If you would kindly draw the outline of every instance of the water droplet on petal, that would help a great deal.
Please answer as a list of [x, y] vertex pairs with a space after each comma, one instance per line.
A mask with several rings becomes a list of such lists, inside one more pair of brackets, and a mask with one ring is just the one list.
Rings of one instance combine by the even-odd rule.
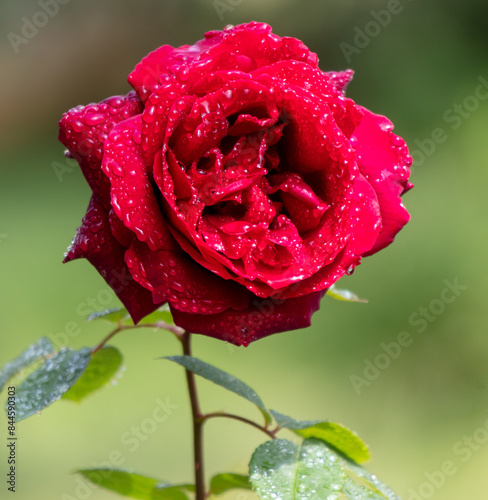
[[106, 119], [105, 115], [101, 114], [86, 114], [83, 119], [84, 123], [88, 126], [95, 126], [101, 123]]
[[82, 132], [86, 128], [85, 124], [81, 121], [80, 120], [76, 120], [72, 122], [73, 129], [78, 133]]
[[178, 282], [174, 281], [173, 280], [170, 284], [171, 287], [176, 291], [181, 293], [184, 292], [185, 288], [184, 285]]

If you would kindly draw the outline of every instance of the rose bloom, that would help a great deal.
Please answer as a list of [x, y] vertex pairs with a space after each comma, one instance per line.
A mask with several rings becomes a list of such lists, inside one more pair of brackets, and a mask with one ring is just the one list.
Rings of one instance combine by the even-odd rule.
[[350, 274], [363, 257], [385, 248], [410, 218], [399, 197], [412, 186], [408, 183], [410, 159], [404, 140], [392, 132], [392, 122], [359, 106], [343, 95], [353, 72], [321, 72], [317, 56], [296, 38], [275, 36], [267, 24], [254, 22], [209, 33], [193, 46], [163, 46], [146, 56], [128, 77], [134, 92], [70, 110], [61, 118], [59, 138], [79, 164], [93, 193], [85, 216], [64, 261], [85, 257], [95, 266], [126, 307], [135, 322], [167, 302], [177, 325], [187, 330], [243, 345], [276, 332], [306, 327], [328, 288], [345, 274]]

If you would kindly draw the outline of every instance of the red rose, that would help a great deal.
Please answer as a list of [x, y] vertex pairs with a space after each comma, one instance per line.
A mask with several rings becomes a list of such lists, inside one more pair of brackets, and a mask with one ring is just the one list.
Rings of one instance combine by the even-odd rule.
[[166, 301], [170, 305], [176, 324], [190, 331], [245, 345], [268, 334], [307, 326], [328, 287], [359, 264], [362, 256], [370, 255], [390, 244], [409, 217], [399, 198], [408, 188], [410, 157], [404, 141], [393, 133], [391, 122], [359, 106], [343, 95], [353, 71], [325, 73], [318, 69], [318, 57], [297, 39], [275, 36], [267, 24], [251, 23], [220, 31], [211, 32], [193, 46], [161, 47], [143, 59], [128, 78], [134, 90], [124, 97], [112, 97], [100, 103], [72, 109], [60, 120], [60, 139], [80, 165], [93, 193], [87, 212], [64, 261], [86, 257], [109, 283], [136, 322]]

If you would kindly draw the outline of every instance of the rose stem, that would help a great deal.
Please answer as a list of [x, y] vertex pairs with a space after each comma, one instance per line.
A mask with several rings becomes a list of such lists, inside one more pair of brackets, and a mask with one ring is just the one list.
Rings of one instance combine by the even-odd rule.
[[202, 423], [211, 418], [217, 418], [217, 417], [233, 419], [247, 424], [253, 427], [258, 429], [263, 432], [271, 438], [276, 439], [275, 434], [282, 428], [278, 427], [273, 430], [269, 430], [268, 428], [246, 418], [236, 415], [225, 412], [213, 412], [201, 416], [200, 420]]
[[117, 328], [116, 328], [108, 335], [96, 346], [92, 348], [91, 353], [92, 355], [96, 353], [99, 350], [104, 347], [104, 346], [111, 338], [124, 329], [124, 328], [119, 325]]
[[[203, 421], [202, 421], [194, 375], [191, 371], [185, 369], [191, 404], [193, 424], [194, 463], [195, 473], [195, 483], [196, 493], [195, 500], [205, 500], [205, 482], [204, 475], [203, 452]], [[180, 337], [183, 347], [184, 355], [191, 356], [191, 334], [186, 332]]]
[[174, 325], [170, 325], [163, 322], [157, 322], [152, 324], [130, 325], [122, 325], [120, 322], [117, 328], [116, 328], [108, 335], [96, 346], [92, 348], [91, 353], [92, 355], [105, 346], [106, 343], [114, 336], [118, 333], [122, 331], [135, 329], [140, 328], [164, 329], [173, 333], [180, 341], [184, 332], [182, 329]]

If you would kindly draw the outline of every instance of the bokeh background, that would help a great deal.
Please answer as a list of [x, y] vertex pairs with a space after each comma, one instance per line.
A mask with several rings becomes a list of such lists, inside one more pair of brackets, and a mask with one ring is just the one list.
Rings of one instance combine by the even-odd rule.
[[[41, 336], [49, 336], [75, 348], [96, 343], [110, 330], [106, 323], [86, 323], [85, 314], [118, 304], [99, 275], [83, 260], [64, 266], [60, 262], [88, 203], [90, 192], [79, 170], [65, 160], [62, 145], [57, 142], [57, 121], [66, 109], [129, 91], [126, 76], [144, 55], [160, 45], [194, 43], [206, 31], [253, 20], [269, 22], [277, 34], [298, 37], [319, 55], [323, 70], [352, 68], [357, 72], [347, 94], [362, 105], [389, 117], [415, 153], [412, 179], [416, 186], [404, 199], [413, 218], [389, 249], [363, 261], [354, 274], [339, 283], [369, 300], [369, 304], [349, 304], [326, 298], [310, 329], [273, 336], [241, 349], [204, 337], [194, 339], [195, 354], [250, 383], [270, 407], [302, 419], [332, 419], [357, 431], [371, 446], [374, 458], [367, 466], [406, 499], [429, 498], [449, 500], [486, 498], [488, 453], [487, 221], [488, 155], [488, 64], [487, 5], [483, 0], [459, 2], [396, 0], [221, 0], [76, 0], [52, 1], [47, 24], [28, 29], [29, 23], [43, 24], [42, 1], [2, 0], [0, 7], [0, 133], [1, 151], [0, 182], [0, 364], [8, 361]], [[114, 464], [176, 483], [191, 480], [191, 432], [183, 372], [178, 366], [154, 359], [178, 352], [178, 344], [167, 334], [139, 330], [118, 335], [113, 342], [125, 355], [125, 372], [116, 385], [98, 392], [80, 405], [62, 401], [18, 425], [18, 499], [59, 500], [116, 498], [109, 492], [84, 488], [72, 472], [78, 468]], [[207, 475], [225, 471], [245, 472], [250, 453], [264, 438], [256, 431], [233, 421], [209, 422], [206, 433]], [[230, 410], [260, 418], [248, 404], [203, 380], [200, 385], [204, 410]], [[385, 367], [382, 344], [394, 343], [401, 332], [408, 332], [413, 342]], [[0, 497], [6, 497], [6, 417], [0, 412]], [[167, 406], [168, 420], [156, 426], [150, 419], [160, 400]], [[450, 303], [443, 301], [446, 282], [464, 286]], [[366, 365], [379, 362], [383, 369], [366, 377]], [[353, 375], [367, 381], [359, 387], [352, 382]], [[438, 472], [450, 462], [450, 476]], [[235, 493], [226, 497], [241, 500], [249, 496]]]

